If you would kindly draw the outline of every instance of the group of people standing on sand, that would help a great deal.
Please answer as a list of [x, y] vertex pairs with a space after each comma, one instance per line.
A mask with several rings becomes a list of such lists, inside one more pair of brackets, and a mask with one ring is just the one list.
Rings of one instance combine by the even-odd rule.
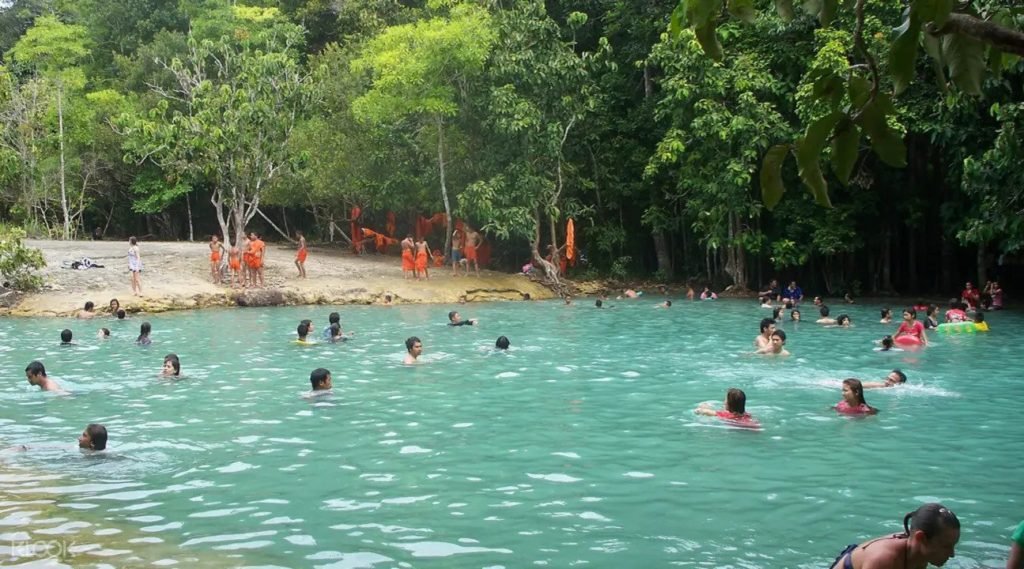
[[[401, 242], [402, 269], [404, 278], [413, 278], [417, 280], [429, 279], [429, 265], [444, 266], [444, 255], [439, 251], [431, 251], [425, 236], [416, 241], [412, 234], [408, 234]], [[452, 254], [451, 258], [452, 276], [458, 276], [460, 265], [465, 275], [469, 274], [471, 264], [476, 275], [479, 277], [478, 250], [482, 242], [482, 236], [468, 225], [464, 225], [462, 229], [456, 229], [453, 233]]]
[[[210, 250], [209, 262], [211, 279], [216, 284], [230, 284], [231, 288], [265, 287], [264, 276], [265, 257], [267, 251], [265, 242], [254, 232], [249, 232], [238, 245], [227, 248], [217, 235], [212, 235], [208, 245]], [[301, 240], [300, 259], [305, 262], [305, 240], [299, 235]], [[297, 258], [296, 263], [300, 268], [300, 276], [304, 277], [305, 273]]]

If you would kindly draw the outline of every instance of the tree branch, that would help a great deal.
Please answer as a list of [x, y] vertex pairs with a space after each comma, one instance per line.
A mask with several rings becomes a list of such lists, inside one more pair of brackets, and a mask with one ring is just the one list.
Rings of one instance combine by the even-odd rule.
[[866, 0], [858, 0], [855, 8], [856, 22], [854, 33], [854, 49], [859, 52], [866, 62], [870, 71], [872, 80], [872, 85], [869, 97], [865, 103], [851, 118], [851, 122], [856, 122], [867, 108], [871, 106], [877, 95], [880, 83], [879, 72], [877, 63], [868, 50], [864, 41], [863, 31], [864, 23], [864, 11]]
[[938, 29], [933, 25], [929, 25], [928, 32], [936, 36], [954, 33], [959, 33], [971, 37], [984, 43], [995, 47], [1005, 52], [1024, 57], [1024, 33], [1001, 25], [991, 21], [981, 19], [967, 14], [952, 13], [945, 25]]

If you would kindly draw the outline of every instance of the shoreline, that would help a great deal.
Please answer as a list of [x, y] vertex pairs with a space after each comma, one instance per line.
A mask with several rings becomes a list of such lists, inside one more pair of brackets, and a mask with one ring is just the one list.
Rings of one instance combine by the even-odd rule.
[[[109, 299], [116, 298], [128, 313], [152, 313], [213, 307], [372, 304], [385, 304], [384, 295], [391, 294], [393, 304], [447, 303], [555, 298], [551, 290], [521, 275], [481, 269], [480, 276], [452, 276], [450, 267], [430, 267], [430, 280], [403, 279], [399, 257], [371, 254], [360, 257], [339, 249], [312, 247], [306, 265], [309, 278], [299, 279], [294, 262], [295, 248], [269, 244], [265, 261], [265, 287], [258, 289], [237, 289], [212, 283], [209, 272], [209, 248], [205, 242], [141, 242], [140, 246], [143, 263], [142, 296], [132, 296], [126, 258], [128, 244], [118, 241], [78, 241], [26, 240], [25, 245], [41, 250], [47, 265], [38, 273], [45, 280], [42, 291], [22, 295], [0, 308], [0, 316], [31, 317], [75, 317], [87, 301], [95, 303], [97, 316], [106, 314]], [[63, 268], [64, 264], [86, 257], [103, 267], [84, 270]]]

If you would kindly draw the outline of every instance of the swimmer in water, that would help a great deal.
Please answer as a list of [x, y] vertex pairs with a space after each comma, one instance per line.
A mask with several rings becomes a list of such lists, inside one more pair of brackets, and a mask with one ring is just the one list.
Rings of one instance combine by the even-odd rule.
[[990, 331], [988, 324], [985, 321], [984, 313], [977, 311], [974, 316], [974, 322], [976, 331], [981, 332], [986, 332]]
[[510, 343], [509, 339], [505, 336], [501, 336], [496, 339], [495, 348], [499, 350], [506, 351], [510, 348]]
[[324, 368], [317, 368], [310, 373], [311, 391], [306, 395], [311, 397], [315, 396], [326, 395], [333, 389], [331, 372]]
[[179, 377], [181, 368], [179, 359], [177, 355], [173, 353], [166, 355], [163, 361], [163, 365], [161, 375], [165, 377]]
[[883, 382], [862, 382], [863, 389], [872, 389], [896, 387], [906, 384], [907, 378], [905, 373], [898, 369], [893, 369], [888, 375]]
[[824, 303], [821, 297], [819, 296], [815, 296], [813, 300], [814, 307], [815, 306], [821, 307]]
[[880, 310], [881, 318], [879, 322], [885, 324], [891, 323], [892, 319], [892, 310], [889, 308], [884, 308]]
[[38, 361], [32, 361], [25, 369], [26, 377], [30, 385], [36, 386], [45, 391], [50, 391], [60, 393], [66, 393], [57, 382], [48, 377], [44, 365]]
[[780, 321], [783, 313], [786, 308], [783, 306], [777, 306], [773, 310], [772, 320], [776, 322], [776, 323]]
[[760, 304], [761, 308], [773, 308], [773, 306], [769, 297], [765, 296], [761, 296], [759, 299]]
[[294, 341], [299, 344], [311, 344], [308, 338], [310, 324], [308, 320], [303, 320], [297, 327], [297, 339]]
[[960, 523], [954, 513], [938, 503], [929, 503], [906, 515], [903, 521], [904, 533], [876, 538], [860, 544], [853, 544], [844, 549], [832, 564], [829, 569], [925, 569], [930, 564], [941, 568], [955, 553], [954, 549], [960, 538]]
[[771, 337], [775, 330], [776, 324], [774, 319], [768, 318], [763, 318], [760, 324], [760, 334], [755, 338], [754, 343], [755, 349], [759, 351], [766, 348], [770, 347], [771, 343]]
[[835, 322], [837, 327], [842, 327], [847, 328], [853, 326], [850, 317], [846, 314], [842, 314], [837, 317]]
[[118, 299], [114, 298], [109, 301], [109, 310], [112, 317], [121, 309]]
[[107, 430], [103, 425], [92, 423], [85, 428], [78, 439], [78, 447], [84, 450], [101, 451], [106, 449], [108, 437]]
[[693, 411], [698, 415], [715, 416], [722, 419], [737, 421], [735, 420], [748, 421], [752, 419], [751, 415], [745, 412], [745, 406], [746, 398], [745, 394], [742, 390], [735, 388], [730, 388], [727, 392], [725, 400], [725, 410], [716, 410], [706, 403], [700, 405]]
[[880, 342], [881, 346], [880, 348], [876, 348], [876, 350], [881, 351], [904, 351], [894, 347], [894, 342], [892, 336], [887, 335]]
[[329, 342], [334, 343], [343, 342], [348, 340], [348, 337], [343, 334], [339, 323], [332, 323], [329, 328], [329, 332], [330, 336], [328, 340]]
[[604, 308], [602, 299], [597, 299], [595, 302], [595, 307], [600, 309], [603, 308]]
[[69, 346], [76, 345], [72, 341], [72, 337], [73, 335], [71, 329], [63, 329], [60, 334], [61, 338], [60, 346]]
[[775, 330], [771, 335], [771, 343], [768, 347], [760, 349], [756, 353], [764, 355], [777, 356], [787, 356], [791, 355], [790, 352], [785, 349], [786, 335], [784, 331], [780, 330]]
[[340, 314], [337, 312], [332, 312], [329, 316], [329, 322], [327, 326], [323, 329], [322, 334], [323, 339], [328, 340], [332, 337], [332, 326], [338, 323], [340, 328]]
[[906, 336], [915, 337], [919, 340], [921, 345], [928, 346], [927, 337], [925, 333], [924, 326], [921, 322], [916, 321], [916, 311], [912, 308], [908, 308], [903, 311], [903, 321], [898, 328], [896, 333], [893, 336], [894, 341], [898, 341], [901, 336]]
[[801, 319], [801, 314], [799, 310], [795, 309], [791, 311], [791, 321], [795, 322], [799, 322]]
[[127, 315], [125, 310], [123, 309], [118, 309], [116, 313], [116, 316], [117, 320], [125, 320]]
[[77, 319], [91, 319], [95, 317], [94, 307], [94, 303], [91, 301], [87, 301], [84, 305], [84, 309], [77, 314]]
[[[472, 326], [477, 324], [477, 319], [471, 319], [463, 320], [460, 315], [457, 311], [450, 311], [448, 315], [449, 319], [448, 327], [449, 326], [455, 327], [468, 325]], [[567, 299], [571, 299], [571, 297], [567, 297]]]
[[140, 326], [140, 333], [135, 343], [138, 345], [147, 346], [151, 344], [152, 342], [150, 338], [151, 328], [151, 324], [148, 322], [143, 322]]
[[407, 349], [407, 354], [403, 361], [404, 364], [409, 365], [418, 363], [418, 358], [422, 353], [422, 343], [418, 337], [413, 336], [408, 338], [405, 342], [405, 345]]
[[109, 339], [111, 333], [108, 328], [103, 327], [98, 330], [97, 334], [97, 338], [103, 340]]
[[826, 305], [822, 305], [819, 310], [820, 315], [821, 317], [815, 322], [819, 324], [832, 325], [836, 324], [836, 320], [830, 317], [830, 308]]
[[849, 378], [842, 381], [842, 392], [843, 400], [833, 407], [840, 414], [860, 415], [865, 414], [877, 414], [878, 410], [866, 404], [863, 392], [863, 386], [860, 380], [853, 378]]
[[671, 300], [665, 300], [664, 302], [655, 306], [657, 308], [669, 308], [673, 305]]

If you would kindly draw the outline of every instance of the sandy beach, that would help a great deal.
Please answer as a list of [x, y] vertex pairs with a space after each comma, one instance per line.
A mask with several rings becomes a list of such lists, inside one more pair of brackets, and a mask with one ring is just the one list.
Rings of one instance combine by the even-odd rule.
[[[45, 282], [43, 290], [20, 298], [0, 310], [0, 314], [19, 316], [72, 316], [90, 299], [102, 311], [111, 298], [117, 298], [128, 312], [158, 312], [220, 306], [308, 305], [319, 304], [383, 304], [385, 294], [392, 294], [394, 303], [455, 303], [463, 296], [467, 302], [505, 300], [541, 299], [553, 297], [552, 291], [520, 275], [481, 270], [480, 276], [452, 276], [450, 267], [431, 269], [431, 279], [420, 281], [403, 278], [399, 257], [374, 255], [356, 256], [343, 250], [312, 247], [306, 265], [308, 279], [299, 279], [294, 263], [295, 247], [268, 244], [264, 289], [236, 289], [214, 284], [209, 276], [208, 245], [202, 242], [140, 242], [143, 265], [141, 297], [132, 296], [127, 263], [127, 243], [120, 241], [77, 241], [27, 240], [25, 245], [42, 250], [47, 266], [40, 273]], [[87, 257], [104, 268], [81, 270], [64, 268], [64, 263]]]

